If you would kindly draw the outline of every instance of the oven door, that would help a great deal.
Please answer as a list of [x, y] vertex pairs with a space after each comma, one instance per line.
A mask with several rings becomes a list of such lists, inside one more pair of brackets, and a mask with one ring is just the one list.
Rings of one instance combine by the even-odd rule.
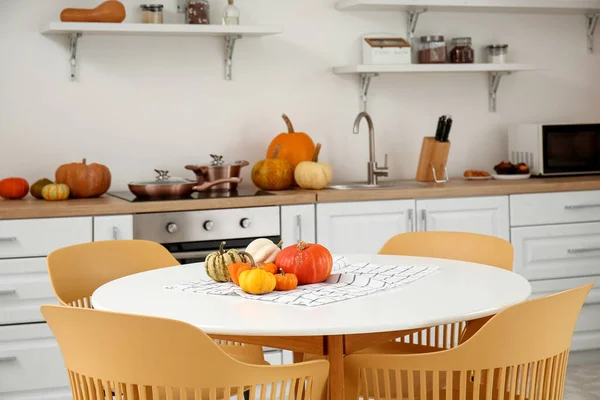
[[[187, 264], [204, 262], [206, 257], [211, 253], [219, 250], [219, 247], [222, 241], [205, 241], [178, 243], [161, 244], [182, 264]], [[225, 248], [226, 250], [235, 249], [242, 252], [251, 242], [258, 238], [245, 238], [243, 239], [230, 239], [222, 240], [226, 242]], [[280, 236], [267, 237], [275, 243], [277, 243], [281, 240]]]
[[546, 125], [542, 127], [543, 163], [543, 169], [544, 175], [558, 175], [579, 174], [600, 173], [600, 124], [589, 124], [585, 125]]

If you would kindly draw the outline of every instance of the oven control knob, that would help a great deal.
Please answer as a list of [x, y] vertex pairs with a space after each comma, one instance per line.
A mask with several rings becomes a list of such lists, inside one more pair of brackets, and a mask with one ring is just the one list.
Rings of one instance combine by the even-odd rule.
[[251, 220], [247, 218], [243, 218], [240, 222], [241, 227], [246, 229], [250, 227], [251, 225]]
[[203, 226], [206, 231], [210, 231], [212, 230], [214, 226], [214, 222], [209, 220], [205, 222], [204, 222]]
[[173, 234], [177, 232], [178, 231], [178, 227], [176, 223], [171, 223], [173, 222], [169, 223], [168, 223], [166, 227], [166, 231], [171, 234]]

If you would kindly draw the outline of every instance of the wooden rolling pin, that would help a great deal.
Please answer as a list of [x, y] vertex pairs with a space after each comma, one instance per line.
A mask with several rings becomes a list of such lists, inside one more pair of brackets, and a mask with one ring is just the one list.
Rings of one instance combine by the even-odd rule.
[[126, 17], [126, 10], [124, 6], [120, 1], [114, 0], [109, 0], [104, 2], [94, 9], [84, 9], [70, 8], [64, 9], [61, 13], [60, 18], [62, 22], [92, 22], [115, 23], [120, 23], [124, 21]]

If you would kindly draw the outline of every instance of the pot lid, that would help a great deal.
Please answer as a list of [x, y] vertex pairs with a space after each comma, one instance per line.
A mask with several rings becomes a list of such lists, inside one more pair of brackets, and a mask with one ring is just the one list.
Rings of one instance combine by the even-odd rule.
[[157, 174], [155, 181], [148, 181], [130, 182], [129, 185], [155, 185], [164, 186], [180, 184], [188, 184], [192, 183], [194, 184], [197, 182], [177, 177], [173, 177], [169, 176], [169, 171], [156, 169], [154, 170]]
[[244, 166], [249, 165], [248, 161], [240, 160], [230, 163], [225, 162], [222, 155], [210, 154], [210, 157], [213, 159], [207, 164], [202, 164], [190, 166], [186, 166], [186, 169], [193, 169], [191, 170], [210, 167], [219, 167]]

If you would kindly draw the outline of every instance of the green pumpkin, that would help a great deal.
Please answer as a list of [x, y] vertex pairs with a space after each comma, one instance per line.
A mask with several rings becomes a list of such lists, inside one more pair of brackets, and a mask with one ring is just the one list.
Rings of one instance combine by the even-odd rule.
[[235, 248], [227, 251], [223, 250], [226, 243], [224, 241], [220, 244], [219, 251], [211, 253], [205, 258], [205, 267], [207, 275], [217, 282], [231, 282], [232, 280], [228, 271], [228, 265], [239, 262], [249, 262], [248, 257], [239, 253]]

